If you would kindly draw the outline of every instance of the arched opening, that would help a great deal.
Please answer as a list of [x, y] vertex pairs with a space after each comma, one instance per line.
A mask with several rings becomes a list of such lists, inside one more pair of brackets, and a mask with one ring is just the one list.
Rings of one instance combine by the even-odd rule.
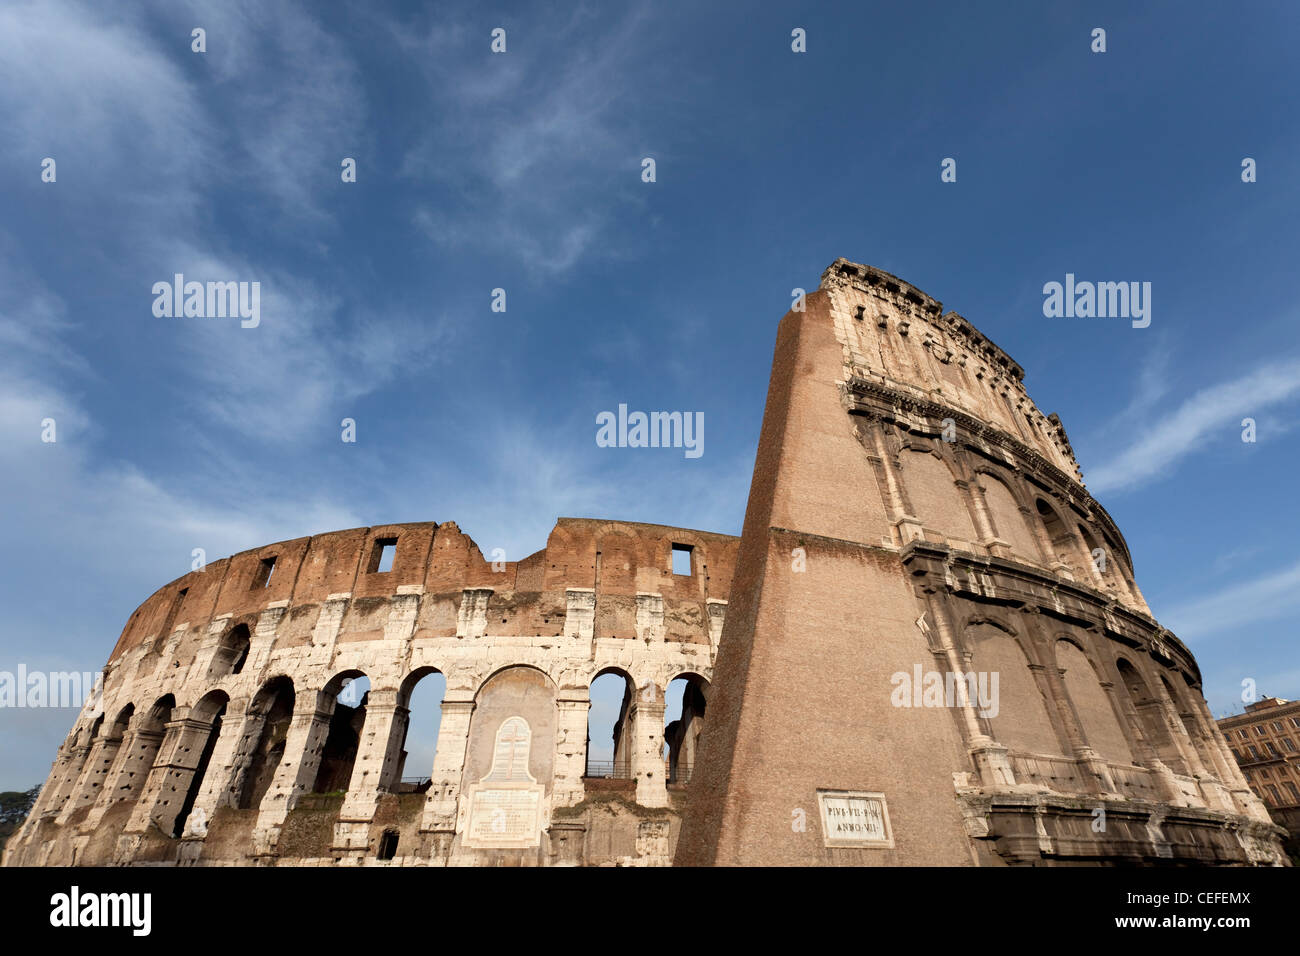
[[703, 729], [709, 683], [697, 674], [684, 674], [673, 679], [669, 684], [665, 697], [664, 755], [666, 762], [667, 784], [683, 785], [688, 782], [696, 765], [698, 741]]
[[1041, 553], [1030, 527], [1013, 494], [1001, 480], [989, 475], [984, 475], [982, 485], [985, 501], [997, 536], [1008, 544], [1015, 555], [1033, 563], [1042, 562]]
[[961, 681], [977, 715], [987, 720], [993, 737], [1010, 750], [1030, 754], [1064, 756], [1063, 747], [1050, 714], [1050, 707], [1029, 665], [1030, 660], [1014, 636], [994, 623], [983, 621], [972, 624], [966, 631], [967, 646], [971, 652], [972, 673], [952, 675], [952, 694], [948, 687], [948, 675], [944, 675], [943, 703], [958, 702], [956, 683]]
[[929, 451], [907, 449], [900, 456], [900, 467], [907, 496], [916, 518], [920, 521], [928, 537], [951, 541], [969, 546], [976, 540], [976, 534], [963, 491], [957, 487], [953, 473], [945, 463]]
[[423, 667], [413, 672], [402, 685], [399, 696], [399, 706], [407, 708], [406, 726], [402, 741], [397, 770], [394, 776], [398, 781], [398, 792], [426, 792], [430, 785], [441, 721], [441, 710], [446, 688], [446, 677], [433, 667]]
[[1041, 498], [1035, 500], [1036, 509], [1041, 518], [1045, 530], [1050, 543], [1051, 555], [1054, 560], [1065, 564], [1077, 575], [1082, 569], [1079, 543], [1069, 528], [1060, 517], [1054, 508]]
[[251, 644], [250, 632], [247, 624], [240, 624], [227, 631], [218, 643], [208, 674], [208, 680], [215, 680], [227, 675], [240, 674], [246, 662]]
[[127, 749], [115, 787], [119, 799], [137, 799], [147, 778], [155, 763], [172, 716], [175, 700], [173, 695], [169, 694], [157, 699], [148, 712], [135, 719], [130, 741], [124, 745]]
[[1182, 680], [1171, 681], [1162, 673], [1161, 679], [1166, 693], [1173, 704], [1186, 740], [1190, 742], [1191, 747], [1200, 761], [1204, 770], [1213, 773], [1216, 769], [1214, 759], [1199, 727], [1196, 717], [1194, 704], [1190, 700], [1189, 689]]
[[1056, 644], [1057, 667], [1062, 671], [1063, 683], [1089, 747], [1106, 761], [1122, 764], [1133, 764], [1133, 756], [1125, 733], [1115, 714], [1114, 709], [1085, 651], [1069, 640], [1061, 639]]
[[185, 795], [175, 818], [171, 832], [174, 837], [180, 837], [199, 794], [214, 750], [220, 735], [222, 723], [229, 697], [223, 692], [215, 691], [204, 697], [190, 712], [190, 722], [195, 726], [184, 729], [178, 747], [187, 750], [197, 743], [201, 749], [197, 764], [186, 780], [186, 773], [182, 770], [176, 771], [176, 790], [185, 785]]
[[1186, 769], [1174, 741], [1169, 733], [1162, 716], [1160, 703], [1134, 665], [1121, 656], [1116, 662], [1117, 668], [1129, 699], [1135, 710], [1142, 733], [1158, 758], [1176, 772], [1185, 773]]
[[[88, 793], [84, 795], [86, 800], [98, 800], [103, 793], [113, 791], [114, 769], [123, 758], [122, 749], [128, 735], [130, 722], [134, 712], [134, 705], [129, 703], [119, 711], [117, 716], [111, 723], [101, 743], [99, 765], [93, 768]], [[115, 796], [110, 795], [106, 800], [114, 800]]]
[[[72, 750], [74, 761], [69, 765], [67, 773], [63, 780], [63, 790], [58, 801], [60, 808], [70, 800], [74, 808], [82, 801], [78, 791], [102, 728], [105, 716], [101, 713], [83, 732], [78, 734]], [[84, 739], [85, 743], [80, 742]]]
[[590, 705], [587, 732], [587, 755], [584, 776], [588, 778], [605, 778], [628, 779], [632, 777], [631, 757], [632, 753], [630, 710], [634, 697], [633, 683], [627, 672], [614, 668], [609, 668], [599, 673], [589, 686]]
[[329, 731], [322, 751], [313, 791], [317, 793], [338, 793], [347, 791], [358, 752], [370, 686], [369, 678], [362, 671], [347, 671], [331, 679], [324, 692], [332, 696], [335, 704], [331, 717]]
[[295, 695], [292, 681], [287, 676], [279, 676], [267, 682], [254, 698], [248, 713], [249, 723], [261, 725], [249, 728], [256, 736], [235, 806], [240, 809], [254, 809], [260, 806], [263, 798], [270, 788], [285, 751], [286, 742], [294, 711]]

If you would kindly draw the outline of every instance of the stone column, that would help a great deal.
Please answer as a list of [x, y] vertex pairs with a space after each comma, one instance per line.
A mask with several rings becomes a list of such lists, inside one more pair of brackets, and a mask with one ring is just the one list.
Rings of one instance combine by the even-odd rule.
[[148, 746], [148, 741], [139, 741], [141, 726], [147, 722], [147, 715], [133, 714], [127, 727], [115, 748], [115, 756], [103, 780], [90, 812], [79, 828], [83, 832], [93, 832], [98, 826], [108, 809], [114, 804], [129, 796], [136, 780], [134, 767], [136, 762], [134, 751], [141, 746]]
[[124, 833], [145, 833], [151, 823], [170, 836], [182, 807], [215, 721], [190, 718], [190, 708], [175, 708], [173, 720], [169, 722], [157, 759], [143, 789], [135, 811], [124, 829]]
[[898, 474], [888, 450], [882, 427], [878, 421], [873, 421], [870, 426], [875, 450], [885, 477], [885, 493], [891, 509], [890, 519], [899, 532], [901, 545], [924, 536], [919, 518], [912, 514], [904, 491], [902, 479]]
[[590, 698], [588, 689], [566, 689], [557, 698], [557, 721], [554, 784], [552, 799], [554, 807], [575, 806], [585, 798], [583, 779], [586, 763], [587, 728]]
[[[980, 777], [981, 786], [998, 788], [1014, 786], [1016, 782], [1007, 754], [1009, 750], [983, 731], [964, 681], [955, 681], [960, 726], [970, 755]], [[942, 662], [954, 674], [967, 673], [968, 667], [958, 650], [953, 628], [948, 618], [947, 602], [940, 600], [927, 600], [924, 595], [917, 595], [917, 605], [925, 610], [917, 623], [925, 635], [929, 648], [938, 662]], [[927, 616], [932, 617], [934, 622], [933, 629], [926, 621]]]
[[1202, 777], [1207, 776], [1206, 770], [1181, 718], [1176, 704], [1171, 698], [1162, 679], [1157, 677], [1153, 685], [1159, 715], [1176, 753], [1180, 756], [1188, 774], [1194, 777]]
[[[1161, 800], [1176, 806], [1186, 805], [1186, 800], [1171, 771], [1161, 759], [1153, 742], [1149, 740], [1142, 721], [1126, 688], [1121, 692], [1115, 681], [1101, 680], [1100, 685], [1110, 698], [1114, 712], [1121, 728], [1127, 729], [1133, 755], [1140, 764], [1151, 772], [1157, 783]], [[1116, 671], [1116, 666], [1112, 660], [1108, 665], [1108, 672]], [[1121, 677], [1120, 686], [1124, 685]]]
[[638, 689], [629, 713], [632, 729], [631, 771], [636, 782], [636, 800], [641, 806], [655, 808], [667, 806], [667, 795], [665, 762], [663, 757], [665, 704], [663, 690], [654, 682], [647, 682]]
[[346, 797], [339, 819], [370, 821], [373, 816], [380, 793], [396, 790], [396, 776], [400, 769], [400, 754], [409, 718], [409, 709], [398, 705], [398, 690], [376, 690], [372, 688], [369, 693], [364, 724]]
[[229, 702], [222, 720], [222, 728], [205, 771], [200, 790], [186, 823], [184, 837], [188, 839], [206, 838], [208, 825], [217, 809], [232, 805], [236, 785], [243, 783], [243, 772], [249, 762], [246, 749], [241, 747], [250, 721], [256, 724], [259, 732], [263, 722], [261, 715], [248, 715], [249, 700], [245, 698]]
[[29, 819], [34, 820], [44, 816], [54, 816], [60, 811], [69, 793], [77, 782], [89, 756], [92, 742], [71, 744], [65, 742], [54, 764], [49, 779], [39, 795]]
[[1007, 558], [1012, 556], [1009, 542], [998, 537], [998, 531], [994, 528], [978, 473], [967, 483], [967, 489], [970, 499], [975, 527], [981, 543], [995, 556]]
[[1064, 677], [1065, 670], [1053, 663], [1043, 669], [1048, 698], [1054, 700], [1074, 758], [1090, 779], [1094, 791], [1103, 796], [1117, 798], [1122, 796], [1117, 789], [1108, 764], [1090, 745], [1065, 686]]
[[274, 849], [282, 823], [304, 793], [309, 793], [314, 785], [336, 703], [335, 695], [316, 691], [296, 691], [293, 715], [286, 736], [284, 753], [259, 807], [254, 843], [256, 853], [266, 853]]
[[98, 796], [121, 745], [121, 738], [112, 739], [105, 736], [99, 736], [93, 742], [75, 785], [55, 819], [58, 826], [66, 826], [75, 812], [82, 807], [93, 805]]
[[475, 705], [471, 691], [454, 691], [449, 688], [442, 704], [437, 747], [421, 823], [421, 831], [454, 833], [456, 827], [459, 796], [466, 758], [471, 718]]

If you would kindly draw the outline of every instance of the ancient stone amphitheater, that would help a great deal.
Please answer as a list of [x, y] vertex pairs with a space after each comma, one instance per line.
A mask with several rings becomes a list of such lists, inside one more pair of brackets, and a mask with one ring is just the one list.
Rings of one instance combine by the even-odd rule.
[[[104, 671], [103, 690], [78, 716], [30, 817], [6, 850], [5, 864], [629, 865], [702, 864], [1285, 864], [1279, 836], [1212, 724], [1191, 653], [1150, 615], [1120, 530], [1087, 491], [1060, 420], [1042, 414], [1025, 394], [1022, 368], [964, 319], [892, 274], [836, 259], [813, 292], [782, 320], [742, 538], [617, 520], [559, 519], [543, 550], [517, 562], [489, 562], [453, 522], [355, 529], [277, 543], [215, 562], [160, 589], [133, 613]], [[415, 682], [436, 671], [447, 680], [432, 768], [405, 767], [408, 703]], [[588, 760], [589, 686], [607, 673], [626, 682], [609, 765]], [[665, 691], [679, 677], [686, 681], [681, 716], [665, 726]], [[344, 690], [364, 675], [370, 688], [359, 701]], [[673, 573], [673, 551], [688, 553], [688, 573]]]

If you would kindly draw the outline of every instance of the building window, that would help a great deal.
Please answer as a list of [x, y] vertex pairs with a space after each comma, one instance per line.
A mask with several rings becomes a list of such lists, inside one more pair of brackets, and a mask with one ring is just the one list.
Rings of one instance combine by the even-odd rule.
[[1266, 731], [1263, 725], [1256, 725], [1254, 729], [1255, 735], [1261, 737], [1265, 736]]
[[693, 572], [693, 547], [689, 545], [678, 544], [674, 543], [672, 547], [672, 570], [675, 575], [691, 576]]
[[1281, 733], [1283, 729], [1280, 722], [1274, 721], [1271, 725], [1274, 731], [1278, 733]]
[[1280, 757], [1281, 755], [1274, 744], [1270, 741], [1266, 741], [1266, 746], [1271, 756]]
[[1248, 745], [1248, 750], [1252, 759], [1259, 759], [1259, 753], [1254, 745]]
[[1292, 782], [1287, 782], [1286, 786], [1292, 798], [1294, 803], [1300, 803], [1300, 789], [1298, 789], [1296, 784]]
[[373, 546], [368, 567], [368, 573], [386, 573], [391, 571], [394, 559], [397, 540], [396, 536], [376, 539]]
[[256, 589], [269, 587], [274, 570], [276, 566], [277, 556], [273, 556], [262, 559], [255, 573], [252, 584], [250, 589]]
[[1294, 739], [1288, 737], [1283, 739], [1283, 743], [1286, 750], [1292, 753], [1297, 753], [1297, 748]]
[[1242, 728], [1237, 731], [1240, 739], [1247, 739], [1248, 733], [1246, 729]]
[[1269, 784], [1266, 788], [1271, 798], [1270, 802], [1275, 806], [1280, 805], [1282, 801], [1278, 790], [1275, 785]]

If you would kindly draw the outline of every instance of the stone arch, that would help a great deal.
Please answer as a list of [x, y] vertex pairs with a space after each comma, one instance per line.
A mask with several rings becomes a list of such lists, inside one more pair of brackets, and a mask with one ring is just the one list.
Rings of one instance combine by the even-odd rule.
[[446, 691], [446, 676], [437, 666], [425, 665], [414, 669], [404, 678], [398, 690], [397, 707], [402, 724], [401, 733], [393, 736], [397, 749], [393, 778], [399, 792], [412, 791], [425, 792], [428, 788], [436, 755], [442, 712], [442, 704]]
[[[630, 714], [632, 704], [635, 699], [635, 683], [629, 672], [619, 666], [604, 666], [593, 675], [588, 685], [588, 691], [591, 704], [588, 713], [586, 746], [587, 757], [584, 768], [584, 777], [609, 777], [628, 780], [632, 775], [631, 756], [633, 747]], [[593, 738], [597, 744], [593, 749]]]
[[1140, 730], [1155, 756], [1176, 772], [1185, 772], [1183, 761], [1164, 721], [1160, 701], [1136, 666], [1124, 656], [1118, 656], [1115, 663], [1129, 702], [1137, 718]]
[[[683, 671], [670, 678], [667, 684], [664, 738], [667, 764], [667, 783], [672, 784], [686, 784], [695, 770], [699, 738], [702, 733], [710, 687], [709, 681], [694, 671]], [[680, 702], [674, 702], [673, 685], [679, 681], [684, 684]]]
[[219, 641], [208, 670], [207, 681], [214, 681], [228, 675], [239, 675], [247, 661], [251, 645], [251, 634], [249, 626], [244, 622], [231, 627], [224, 633]]
[[543, 670], [529, 664], [511, 664], [498, 669], [481, 685], [475, 696], [475, 708], [470, 720], [464, 776], [468, 783], [480, 782], [492, 772], [497, 734], [505, 721], [517, 717], [527, 722], [530, 735], [528, 773], [551, 792], [554, 777], [557, 718], [556, 689], [554, 682]]
[[1197, 758], [1205, 771], [1212, 773], [1217, 769], [1215, 760], [1210, 751], [1210, 746], [1201, 730], [1196, 714], [1197, 709], [1194, 702], [1190, 701], [1184, 675], [1182, 680], [1176, 679], [1170, 680], [1166, 673], [1161, 672], [1160, 677], [1166, 693], [1173, 705], [1178, 723]]
[[[1036, 497], [1035, 508], [1040, 517], [1042, 528], [1049, 545], [1049, 560], [1064, 563], [1078, 576], [1083, 570], [1081, 544], [1054, 506], [1042, 497]], [[1091, 579], [1090, 572], [1087, 579]]]
[[115, 777], [114, 769], [122, 758], [122, 748], [129, 735], [130, 726], [135, 710], [133, 703], [126, 703], [118, 712], [112, 721], [107, 722], [108, 730], [103, 733], [100, 741], [99, 756], [95, 766], [90, 768], [87, 793], [81, 795], [81, 799], [86, 802], [99, 799], [112, 800], [113, 796], [103, 797], [104, 793], [114, 790], [113, 782]]
[[1083, 524], [1076, 524], [1077, 530], [1088, 559], [1088, 566], [1092, 573], [1092, 578], [1105, 587], [1115, 587], [1116, 583], [1112, 568], [1113, 558], [1107, 549], [1101, 549], [1102, 557], [1100, 562], [1097, 555], [1099, 548], [1097, 540]]
[[1003, 478], [989, 471], [981, 471], [982, 487], [985, 501], [997, 536], [1008, 544], [1014, 554], [1033, 563], [1040, 563], [1043, 557], [1031, 527], [1026, 519], [1019, 498]]
[[295, 692], [292, 679], [279, 675], [265, 682], [249, 706], [246, 718], [250, 725], [245, 735], [256, 737], [249, 754], [249, 763], [240, 784], [235, 806], [239, 809], [256, 809], [271, 786], [284, 754], [288, 735], [294, 712]]
[[120, 739], [127, 730], [131, 720], [134, 717], [135, 709], [134, 703], [129, 702], [120, 708], [111, 725], [116, 736]]
[[994, 619], [983, 617], [971, 620], [964, 629], [964, 643], [970, 654], [970, 665], [977, 688], [983, 688], [992, 705], [983, 708], [978, 700], [972, 701], [977, 715], [987, 720], [991, 736], [1010, 750], [1036, 754], [1063, 756], [1061, 742], [1051, 715], [1051, 702], [1047, 700], [1031, 668], [1033, 657], [1013, 631]]
[[958, 479], [947, 462], [934, 449], [906, 447], [899, 453], [899, 468], [905, 493], [913, 515], [928, 533], [950, 540], [970, 543], [976, 541], [977, 536], [967, 503], [966, 493], [957, 486]]
[[1110, 698], [1102, 684], [1102, 678], [1086, 649], [1071, 637], [1062, 635], [1056, 642], [1056, 665], [1062, 673], [1062, 682], [1089, 747], [1103, 759], [1114, 763], [1131, 764], [1135, 762], [1125, 731], [1116, 716]]
[[312, 791], [318, 793], [344, 792], [348, 790], [357, 757], [366, 717], [370, 680], [363, 670], [347, 669], [338, 673], [327, 682], [322, 691], [332, 705], [329, 728], [322, 750]]
[[[214, 690], [205, 695], [191, 709], [187, 719], [178, 730], [170, 768], [164, 781], [163, 796], [156, 819], [161, 829], [175, 837], [181, 837], [199, 793], [222, 728], [222, 721], [230, 698], [224, 691]], [[197, 762], [190, 767], [190, 758], [197, 751]]]

